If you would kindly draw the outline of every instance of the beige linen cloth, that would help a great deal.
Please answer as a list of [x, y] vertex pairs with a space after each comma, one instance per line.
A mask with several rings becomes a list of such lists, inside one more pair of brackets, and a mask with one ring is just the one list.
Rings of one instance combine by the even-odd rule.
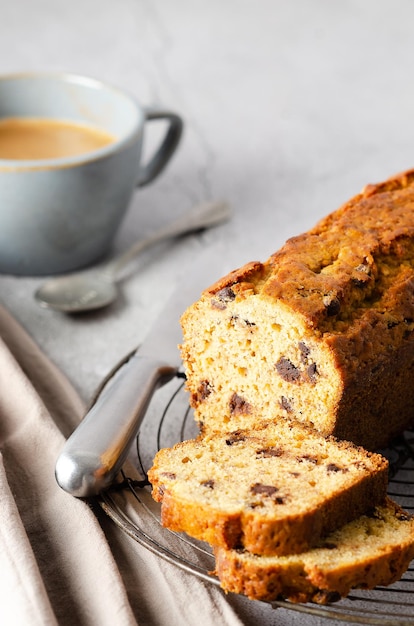
[[68, 495], [59, 488], [54, 477], [55, 462], [65, 440], [84, 414], [84, 406], [66, 378], [44, 355], [26, 332], [4, 309], [0, 308], [0, 597], [0, 622], [2, 626], [71, 624], [92, 626], [143, 624], [162, 626], [214, 624], [237, 626], [247, 621], [238, 617], [239, 609], [218, 589], [166, 562], [130, 539], [96, 506]]

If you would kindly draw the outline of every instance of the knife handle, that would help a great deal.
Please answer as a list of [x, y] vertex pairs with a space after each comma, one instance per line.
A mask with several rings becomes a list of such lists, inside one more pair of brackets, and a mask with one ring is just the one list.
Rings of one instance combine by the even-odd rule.
[[95, 495], [110, 486], [125, 461], [131, 444], [136, 435], [149, 403], [156, 388], [172, 379], [177, 372], [177, 368], [151, 358], [135, 354], [118, 372], [112, 381], [108, 383], [96, 402], [83, 419], [67, 441], [57, 461], [55, 471], [56, 479], [60, 487], [72, 495], [79, 497]]

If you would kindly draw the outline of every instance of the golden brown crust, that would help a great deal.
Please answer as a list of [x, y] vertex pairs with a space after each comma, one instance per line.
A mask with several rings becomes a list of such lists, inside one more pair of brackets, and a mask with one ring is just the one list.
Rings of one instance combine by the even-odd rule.
[[224, 277], [221, 278], [208, 288], [204, 292], [211, 295], [217, 293], [224, 289], [231, 289], [231, 287], [237, 285], [237, 289], [241, 292], [245, 291], [249, 289], [254, 289], [254, 285], [257, 284], [258, 280], [263, 278], [264, 272], [264, 266], [261, 262], [256, 261], [250, 262], [241, 268], [237, 268]]
[[[414, 369], [414, 169], [375, 185], [370, 185], [335, 212], [322, 219], [313, 229], [289, 240], [264, 263], [252, 262], [222, 278], [205, 291], [201, 299], [185, 312], [182, 319], [184, 337], [182, 355], [187, 375], [187, 386], [197, 419], [204, 428], [220, 429], [219, 420], [213, 416], [214, 409], [223, 416], [223, 428], [244, 428], [261, 420], [276, 419], [283, 414], [314, 425], [323, 433], [350, 440], [372, 450], [383, 447], [414, 422], [414, 387], [411, 383]], [[303, 342], [312, 348], [314, 359], [304, 366], [297, 348]], [[290, 354], [276, 354], [281, 343], [272, 329], [272, 324], [282, 326], [284, 347]], [[296, 370], [294, 379], [287, 374], [278, 377], [275, 369], [289, 362]], [[321, 401], [312, 401], [319, 387]], [[295, 341], [288, 345], [289, 328]], [[262, 387], [255, 384], [259, 372]], [[328, 388], [328, 379], [332, 381], [332, 394]], [[269, 345], [275, 355], [272, 363]], [[238, 399], [235, 411], [233, 396]], [[202, 340], [196, 338], [206, 330]], [[329, 403], [322, 396], [330, 396]]]
[[216, 571], [224, 590], [243, 594], [252, 599], [271, 601], [282, 597], [297, 603], [311, 601], [325, 604], [346, 596], [354, 588], [371, 589], [379, 585], [389, 585], [402, 577], [414, 555], [414, 520], [388, 498], [385, 505], [376, 509], [372, 516], [359, 518], [333, 534], [320, 546], [309, 552], [288, 557], [262, 557], [235, 550], [215, 549]]

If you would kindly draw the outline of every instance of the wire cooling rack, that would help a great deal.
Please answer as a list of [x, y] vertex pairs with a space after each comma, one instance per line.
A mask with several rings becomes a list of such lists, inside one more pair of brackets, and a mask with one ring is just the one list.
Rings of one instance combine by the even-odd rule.
[[[208, 546], [183, 534], [176, 533], [162, 527], [160, 520], [160, 505], [153, 501], [146, 475], [156, 453], [159, 449], [196, 436], [197, 431], [184, 387], [183, 377], [179, 376], [155, 393], [136, 441], [136, 445], [118, 483], [101, 496], [100, 504], [108, 516], [129, 536], [157, 555], [213, 585], [219, 585], [218, 579], [211, 573], [214, 568], [214, 558]], [[353, 623], [397, 626], [414, 625], [414, 561], [400, 581], [388, 587], [379, 587], [371, 591], [355, 590], [345, 599], [331, 605], [323, 606], [310, 603], [298, 604], [285, 601], [275, 601], [270, 604], [275, 608], [280, 607], [305, 614]], [[407, 432], [388, 449], [381, 451], [390, 461], [390, 478], [388, 494], [408, 512], [414, 513], [414, 432]]]

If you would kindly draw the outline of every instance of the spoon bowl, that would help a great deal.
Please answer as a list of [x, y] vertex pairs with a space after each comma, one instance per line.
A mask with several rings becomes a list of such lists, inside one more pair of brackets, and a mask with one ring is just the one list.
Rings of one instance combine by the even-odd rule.
[[67, 313], [85, 312], [100, 309], [112, 303], [118, 297], [117, 277], [121, 270], [134, 258], [145, 249], [161, 241], [176, 237], [218, 224], [228, 219], [232, 213], [228, 204], [223, 202], [202, 203], [176, 221], [145, 239], [137, 242], [129, 249], [100, 267], [95, 269], [75, 273], [50, 279], [40, 286], [35, 293], [35, 300], [43, 307]]
[[46, 308], [50, 308], [67, 313], [73, 312], [90, 311], [105, 307], [112, 303], [117, 298], [118, 292], [116, 284], [112, 281], [107, 279], [106, 275], [102, 272], [96, 271], [92, 271], [81, 274], [73, 274], [49, 280], [36, 292], [35, 296], [40, 305]]

